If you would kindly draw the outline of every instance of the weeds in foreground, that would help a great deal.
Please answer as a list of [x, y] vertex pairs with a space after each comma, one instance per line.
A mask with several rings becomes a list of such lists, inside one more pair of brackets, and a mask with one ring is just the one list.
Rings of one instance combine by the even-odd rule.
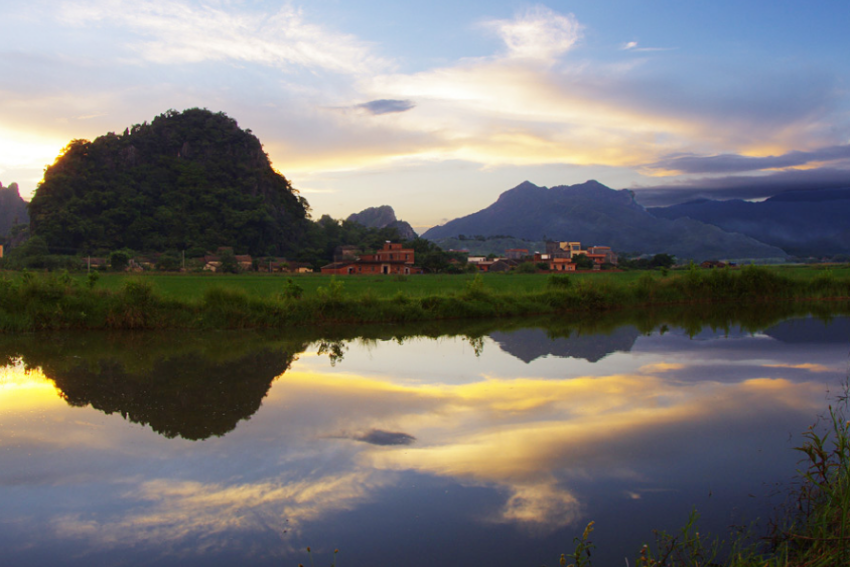
[[[309, 562], [311, 567], [314, 567], [313, 555], [310, 545], [306, 549], [308, 554]], [[333, 553], [333, 560], [330, 567], [336, 567], [337, 555], [339, 551], [338, 549], [335, 549]], [[304, 567], [304, 564], [299, 564], [299, 567]]]
[[[819, 434], [813, 426], [803, 434], [804, 440], [801, 446], [794, 448], [806, 456], [801, 462], [805, 468], [799, 472], [792, 487], [789, 504], [770, 521], [768, 537], [755, 538], [750, 530], [737, 530], [728, 541], [711, 535], [701, 535], [696, 524], [700, 516], [693, 510], [685, 525], [676, 535], [654, 530], [656, 549], [643, 545], [634, 564], [639, 567], [836, 567], [849, 564], [849, 428], [846, 413], [830, 405], [827, 431]], [[591, 567], [591, 551], [594, 547], [588, 538], [593, 528], [590, 522], [581, 537], [574, 539], [574, 554], [561, 554], [559, 565], [566, 566], [568, 557], [574, 558], [571, 567]], [[848, 405], [848, 393], [838, 399], [840, 403]]]

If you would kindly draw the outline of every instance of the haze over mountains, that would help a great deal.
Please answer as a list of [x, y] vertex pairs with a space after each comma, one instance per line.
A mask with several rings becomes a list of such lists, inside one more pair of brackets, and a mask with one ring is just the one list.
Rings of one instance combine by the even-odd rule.
[[847, 254], [849, 250], [849, 189], [823, 189], [819, 190], [785, 192], [761, 202], [750, 202], [738, 199], [720, 201], [701, 199], [673, 206], [647, 208], [648, 212], [660, 218], [672, 219], [689, 218], [714, 225], [727, 231], [741, 233], [768, 244], [782, 248], [791, 255], [820, 257], [826, 255]]
[[480, 211], [430, 229], [421, 236], [439, 243], [441, 239], [465, 235], [508, 235], [532, 241], [545, 240], [579, 241], [586, 245], [604, 245], [621, 252], [656, 253], [674, 254], [679, 260], [734, 259], [780, 259], [789, 255], [783, 249], [757, 240], [749, 236], [727, 231], [717, 226], [682, 216], [672, 219], [656, 217], [635, 201], [633, 193], [628, 190], [614, 190], [592, 180], [572, 186], [540, 187], [527, 181], [501, 194], [495, 203]]
[[0, 182], [0, 236], [8, 235], [12, 227], [16, 224], [28, 224], [29, 218], [27, 211], [27, 205], [20, 195], [17, 183], [10, 183], [9, 187], [4, 187]]

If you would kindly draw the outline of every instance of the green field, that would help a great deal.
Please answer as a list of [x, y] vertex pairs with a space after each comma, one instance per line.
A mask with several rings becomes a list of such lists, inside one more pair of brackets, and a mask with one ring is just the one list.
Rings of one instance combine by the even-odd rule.
[[648, 306], [849, 299], [849, 267], [748, 268], [705, 270], [694, 268], [668, 272], [593, 272], [564, 275], [532, 274], [495, 274], [368, 277], [307, 275], [290, 277], [267, 274], [218, 275], [214, 274], [128, 274], [0, 273], [0, 330], [7, 332], [65, 329], [281, 328], [344, 324], [413, 322], [469, 318], [475, 319], [570, 313], [597, 313], [628, 308], [639, 312]]
[[[305, 296], [314, 295], [320, 286], [326, 287], [332, 278], [342, 282], [347, 295], [358, 296], [368, 292], [379, 298], [393, 297], [400, 292], [413, 298], [463, 292], [475, 275], [349, 276], [330, 276], [318, 274], [275, 274], [253, 273], [231, 274], [196, 273], [183, 274], [151, 273], [132, 275], [121, 273], [101, 272], [97, 287], [112, 291], [118, 291], [127, 279], [140, 277], [151, 283], [161, 297], [187, 301], [200, 300], [207, 289], [219, 287], [242, 289], [251, 297], [270, 298], [281, 292], [287, 280], [291, 279], [304, 289]], [[525, 294], [546, 290], [549, 274], [485, 273], [482, 277], [487, 288], [497, 294]], [[604, 282], [608, 285], [631, 285], [645, 274], [662, 279], [661, 272], [635, 271], [618, 272], [579, 272], [567, 276], [579, 284], [586, 281], [589, 286]], [[836, 277], [848, 277], [849, 269], [848, 265], [815, 266], [794, 265], [763, 268], [796, 280], [802, 281], [828, 272]], [[73, 274], [74, 278], [81, 282], [85, 281], [85, 274]], [[682, 272], [673, 269], [671, 276]]]

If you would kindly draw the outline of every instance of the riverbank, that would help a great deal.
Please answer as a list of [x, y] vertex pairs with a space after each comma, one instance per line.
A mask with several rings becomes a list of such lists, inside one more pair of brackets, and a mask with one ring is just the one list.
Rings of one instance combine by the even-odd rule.
[[[399, 280], [400, 288], [390, 295], [366, 280], [342, 278], [307, 279], [297, 278], [268, 279], [278, 290], [264, 295], [251, 293], [238, 285], [215, 284], [194, 293], [165, 293], [147, 276], [123, 278], [117, 288], [103, 289], [98, 278], [76, 279], [68, 274], [24, 274], [0, 277], [0, 331], [11, 332], [68, 329], [213, 329], [278, 328], [342, 324], [393, 323], [472, 318], [494, 318], [567, 313], [599, 313], [617, 309], [642, 308], [655, 305], [816, 300], [849, 300], [849, 268], [791, 273], [751, 266], [736, 270], [701, 270], [696, 268], [670, 273], [595, 274], [586, 278], [574, 275], [528, 275], [522, 286], [509, 285], [513, 277], [458, 276], [450, 280], [420, 279], [416, 276]], [[184, 286], [203, 281], [203, 276], [184, 276], [179, 282]], [[309, 289], [308, 282], [321, 284]]]

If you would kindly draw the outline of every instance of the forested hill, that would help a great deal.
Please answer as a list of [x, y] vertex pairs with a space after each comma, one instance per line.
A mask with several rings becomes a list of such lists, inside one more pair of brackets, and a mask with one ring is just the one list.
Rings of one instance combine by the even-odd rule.
[[238, 253], [286, 255], [295, 251], [308, 232], [307, 204], [283, 175], [273, 169], [258, 139], [248, 130], [240, 129], [236, 121], [224, 114], [196, 108], [180, 112], [169, 110], [149, 123], [135, 125], [118, 135], [111, 132], [92, 141], [74, 140], [47, 170], [29, 205], [31, 234], [43, 237], [54, 251], [62, 254], [88, 250], [125, 248], [148, 251], [178, 250], [196, 247], [213, 250], [220, 246], [232, 246]]

